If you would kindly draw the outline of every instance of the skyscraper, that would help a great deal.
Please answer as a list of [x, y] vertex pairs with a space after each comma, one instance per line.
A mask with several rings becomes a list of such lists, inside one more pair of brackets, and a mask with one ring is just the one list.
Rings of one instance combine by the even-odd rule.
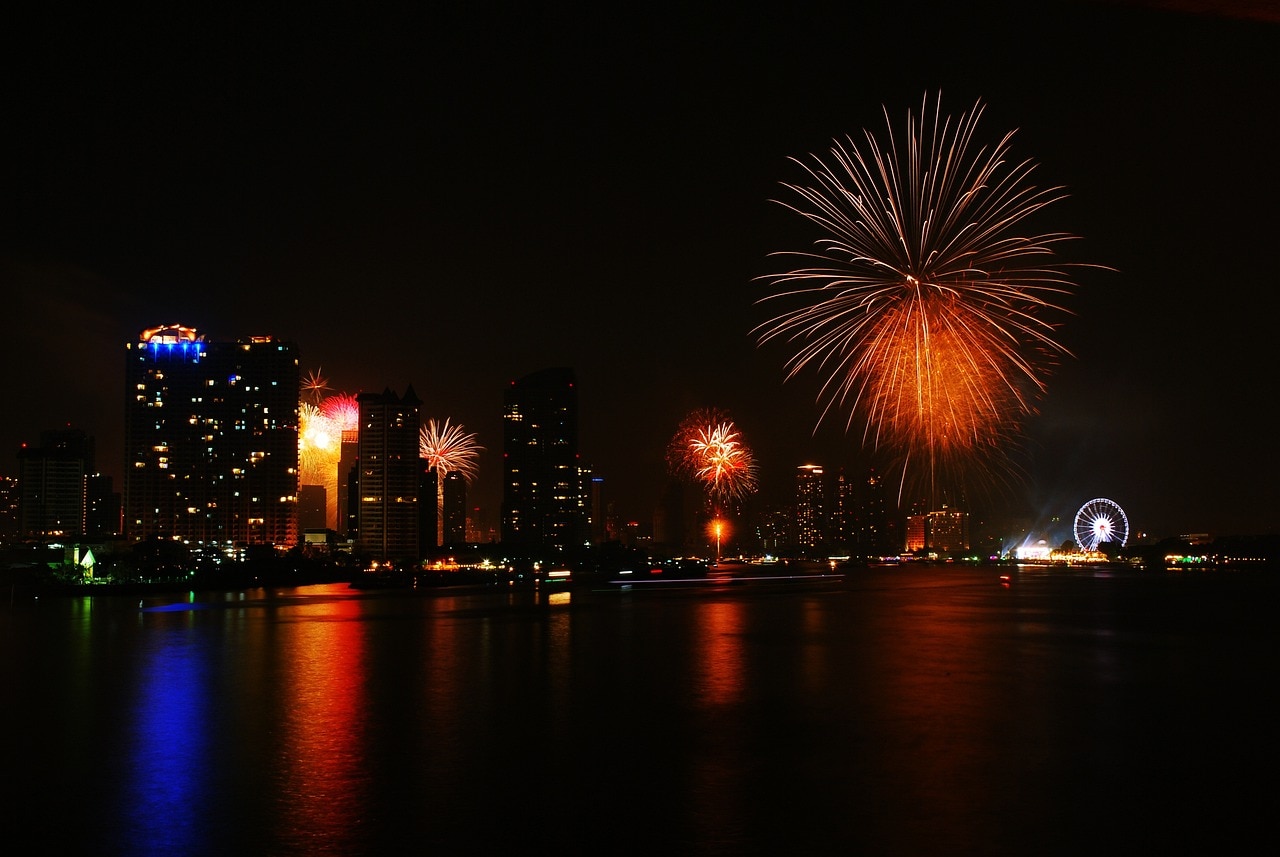
[[467, 485], [463, 473], [454, 469], [445, 475], [443, 489], [443, 545], [456, 546], [464, 544], [466, 540]]
[[582, 543], [586, 536], [578, 456], [577, 393], [573, 371], [567, 368], [550, 368], [511, 382], [504, 398], [504, 474], [502, 520], [502, 539], [504, 543], [521, 546], [562, 548]]
[[361, 551], [377, 561], [402, 565], [416, 563], [420, 557], [418, 504], [419, 500], [421, 464], [419, 454], [420, 402], [410, 385], [402, 398], [388, 388], [382, 394], [364, 393], [358, 394], [359, 422], [357, 462], [358, 480], [358, 543]]
[[267, 336], [231, 341], [207, 341], [194, 329], [172, 324], [143, 331], [136, 342], [127, 343], [124, 499], [126, 535], [132, 542], [152, 537], [175, 538], [210, 546], [273, 545], [287, 548], [297, 543], [299, 369], [296, 346]]
[[24, 447], [18, 452], [20, 533], [27, 536], [82, 536], [86, 531], [86, 479], [93, 472], [94, 462], [93, 440], [82, 430], [68, 429], [41, 432], [40, 447]]
[[822, 467], [817, 465], [802, 465], [797, 468], [796, 481], [796, 533], [798, 546], [804, 549], [815, 549], [826, 541], [826, 528], [823, 498], [824, 492], [824, 472]]
[[898, 528], [895, 522], [896, 506], [890, 499], [889, 490], [883, 477], [872, 467], [867, 475], [858, 516], [858, 530], [860, 553], [865, 556], [883, 556], [897, 554], [902, 548], [898, 535]]

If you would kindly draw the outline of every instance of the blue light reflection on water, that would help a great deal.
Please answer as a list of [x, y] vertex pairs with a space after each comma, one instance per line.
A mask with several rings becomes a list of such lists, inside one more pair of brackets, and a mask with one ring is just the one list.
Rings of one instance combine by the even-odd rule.
[[209, 806], [211, 743], [215, 730], [210, 722], [213, 664], [209, 661], [206, 639], [182, 622], [173, 626], [155, 629], [149, 636], [137, 664], [135, 702], [130, 719], [132, 733], [127, 740], [127, 760], [121, 771], [119, 811], [125, 816], [123, 849], [139, 855], [198, 854], [205, 848], [206, 811]]

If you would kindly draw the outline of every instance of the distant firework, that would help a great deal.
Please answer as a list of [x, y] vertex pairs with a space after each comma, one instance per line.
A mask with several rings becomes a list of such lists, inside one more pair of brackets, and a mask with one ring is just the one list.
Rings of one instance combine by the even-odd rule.
[[320, 375], [320, 369], [310, 371], [302, 381], [301, 387], [304, 397], [314, 405], [319, 405], [325, 397], [325, 393], [331, 389], [328, 385], [328, 380]]
[[437, 544], [444, 545], [444, 488], [445, 476], [451, 472], [459, 472], [469, 484], [477, 474], [478, 453], [484, 449], [476, 443], [476, 434], [465, 432], [461, 425], [454, 425], [446, 418], [441, 424], [431, 418], [420, 431], [420, 455], [437, 474], [436, 486], [437, 500]]
[[476, 443], [476, 434], [465, 432], [461, 425], [452, 425], [447, 418], [441, 424], [432, 418], [420, 432], [420, 455], [442, 478], [450, 472], [460, 472], [469, 483], [476, 477], [478, 453], [484, 449]]
[[735, 425], [724, 412], [717, 409], [705, 409], [692, 413], [682, 421], [667, 449], [668, 465], [674, 474], [694, 481], [702, 486], [714, 502], [721, 503], [731, 500], [738, 500], [754, 492], [758, 486], [754, 457]]
[[851, 137], [833, 144], [828, 162], [812, 155], [810, 164], [793, 158], [810, 176], [808, 185], [783, 184], [800, 198], [796, 204], [781, 203], [822, 230], [812, 252], [776, 253], [801, 260], [799, 268], [766, 277], [776, 288], [764, 301], [781, 301], [790, 307], [755, 329], [760, 344], [780, 338], [798, 349], [786, 363], [788, 381], [808, 367], [822, 374], [820, 423], [834, 410], [846, 409], [846, 430], [859, 414], [866, 419], [863, 440], [897, 454], [906, 473], [924, 477], [932, 491], [940, 476], [955, 476], [968, 465], [982, 462], [1005, 474], [1011, 470], [1010, 448], [1017, 448], [1024, 423], [1045, 389], [1043, 376], [1067, 350], [1055, 340], [1057, 324], [1050, 317], [1067, 312], [1055, 302], [1073, 288], [1064, 272], [1044, 265], [1056, 244], [1076, 237], [1065, 233], [1021, 235], [1012, 231], [1026, 219], [1064, 196], [1060, 188], [1038, 189], [1027, 185], [1034, 163], [1006, 164], [1012, 131], [994, 147], [970, 151], [983, 104], [953, 121], [935, 104], [930, 122], [927, 97], [918, 120], [908, 111], [905, 138], [896, 138], [886, 110], [887, 135], [883, 143], [867, 130], [863, 149]]

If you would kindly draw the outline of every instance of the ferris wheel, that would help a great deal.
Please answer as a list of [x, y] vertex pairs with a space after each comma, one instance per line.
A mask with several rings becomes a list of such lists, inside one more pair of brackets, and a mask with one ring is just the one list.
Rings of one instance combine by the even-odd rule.
[[1104, 498], [1097, 498], [1088, 501], [1077, 512], [1074, 522], [1074, 537], [1081, 549], [1088, 551], [1098, 550], [1099, 544], [1106, 542], [1117, 542], [1120, 546], [1124, 546], [1130, 533], [1127, 517], [1121, 507], [1114, 501]]

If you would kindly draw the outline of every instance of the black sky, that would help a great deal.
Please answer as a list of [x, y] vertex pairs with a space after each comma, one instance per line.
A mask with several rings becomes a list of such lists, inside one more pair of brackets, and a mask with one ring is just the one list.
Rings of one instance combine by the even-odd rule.
[[1070, 198], [1047, 211], [1045, 228], [1078, 233], [1070, 259], [1116, 268], [1082, 271], [1061, 338], [1074, 354], [1053, 377], [1029, 432], [1030, 479], [1006, 506], [1027, 516], [1068, 515], [1094, 495], [1118, 500], [1139, 532], [1257, 533], [1280, 529], [1280, 472], [1273, 428], [1277, 392], [1274, 317], [1280, 16], [1223, 3], [1211, 15], [1148, 3], [790, 4], [775, 9], [527, 6], [520, 10], [474, 4], [396, 12], [155, 8], [134, 18], [107, 7], [75, 14], [30, 8], [5, 36], [6, 139], [2, 268], [6, 310], [0, 336], [8, 399], [0, 446], [10, 450], [68, 422], [97, 437], [101, 469], [120, 475], [124, 345], [145, 327], [178, 321], [217, 339], [268, 333], [298, 342], [304, 370], [320, 369], [337, 391], [415, 388], [429, 416], [462, 422], [487, 449], [475, 498], [495, 512], [499, 489], [502, 391], [510, 380], [549, 366], [573, 366], [579, 378], [583, 456], [606, 478], [627, 518], [646, 519], [661, 486], [663, 448], [683, 414], [701, 406], [728, 409], [757, 451], [765, 498], [784, 498], [796, 464], [861, 467], [867, 456], [836, 421], [815, 431], [817, 378], [783, 382], [785, 349], [755, 346], [750, 329], [765, 317], [757, 277], [778, 269], [769, 252], [802, 248], [815, 236], [772, 200], [797, 173], [786, 158], [827, 150], [833, 138], [883, 128], [886, 106], [897, 124], [929, 92], [955, 113], [986, 103], [981, 130], [989, 143], [1016, 127], [1012, 153], [1038, 162], [1037, 183], [1066, 186]]

